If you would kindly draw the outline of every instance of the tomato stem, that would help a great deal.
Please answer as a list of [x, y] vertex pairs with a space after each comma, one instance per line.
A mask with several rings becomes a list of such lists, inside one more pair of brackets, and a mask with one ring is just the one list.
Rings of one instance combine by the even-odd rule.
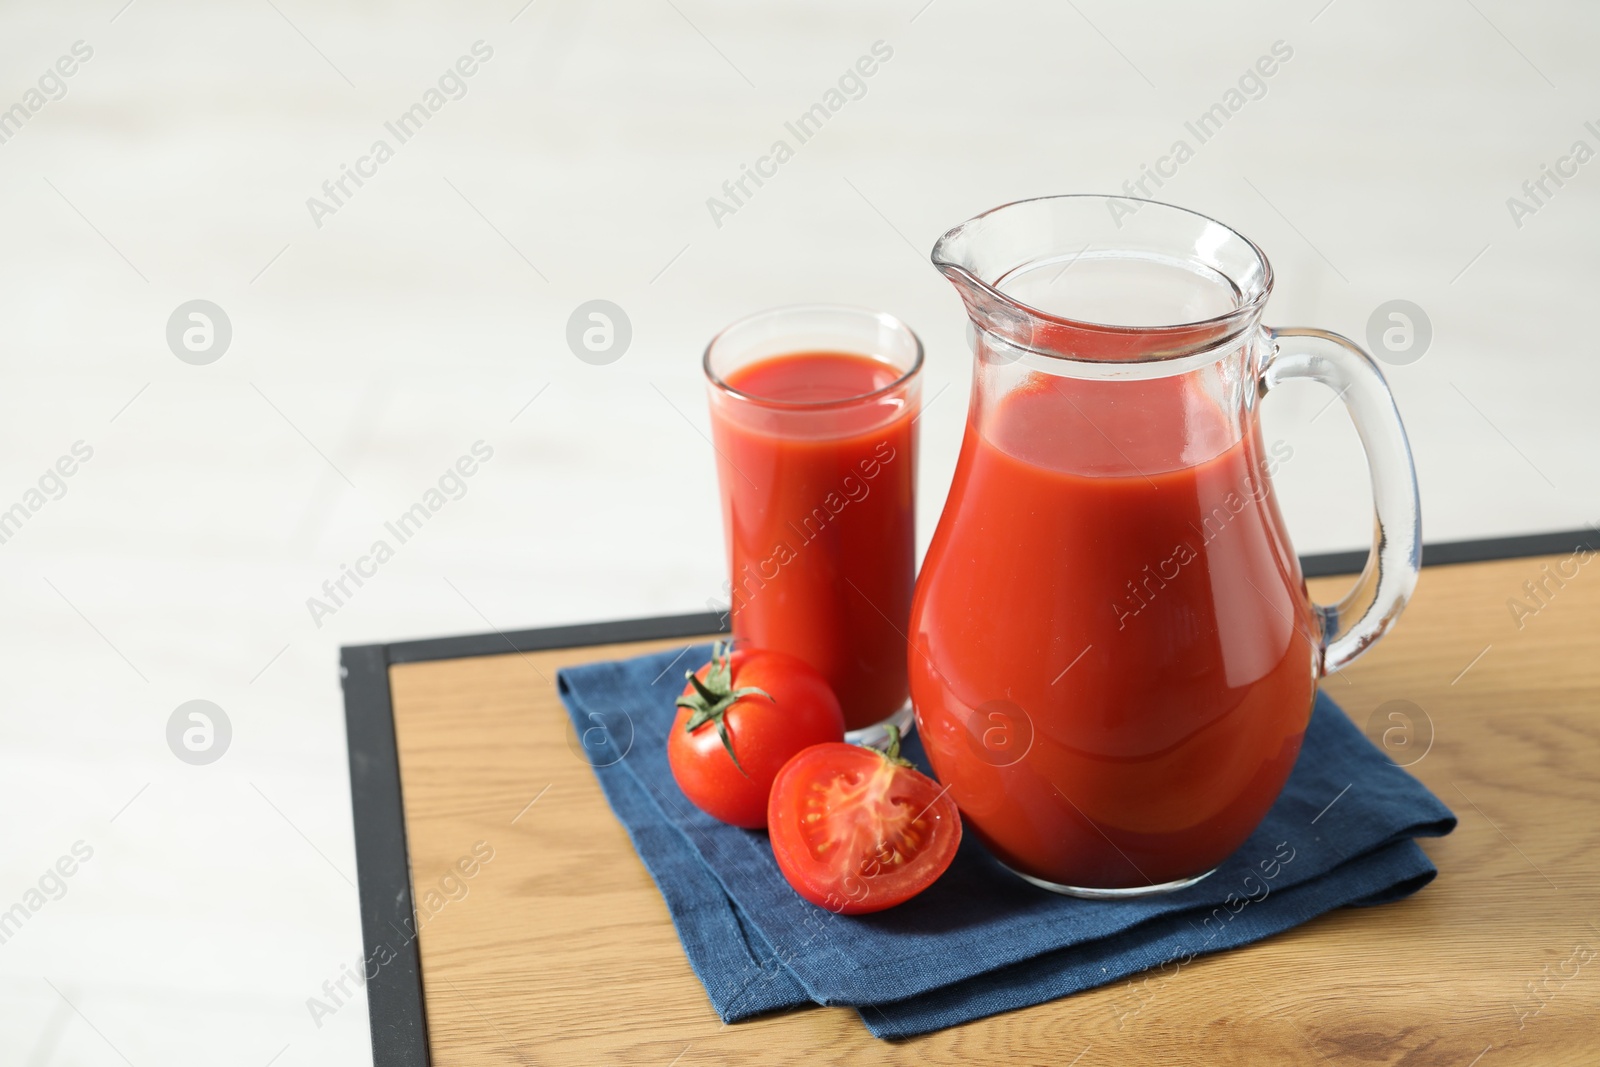
[[[891, 723], [884, 726], [888, 738], [888, 742], [884, 750], [879, 753], [890, 763], [908, 767], [915, 767], [911, 762], [900, 755], [901, 733], [897, 725]], [[862, 746], [871, 748], [873, 746]]]
[[695, 671], [686, 671], [686, 676], [695, 692], [680, 697], [676, 702], [676, 706], [690, 709], [692, 713], [685, 726], [685, 731], [691, 733], [709, 722], [714, 723], [721, 741], [733, 762], [742, 775], [748, 778], [735, 752], [725, 722], [726, 713], [741, 700], [751, 695], [760, 696], [776, 703], [768, 693], [757, 687], [732, 688], [731, 647], [727, 642], [719, 642], [713, 646], [712, 660], [703, 682]]

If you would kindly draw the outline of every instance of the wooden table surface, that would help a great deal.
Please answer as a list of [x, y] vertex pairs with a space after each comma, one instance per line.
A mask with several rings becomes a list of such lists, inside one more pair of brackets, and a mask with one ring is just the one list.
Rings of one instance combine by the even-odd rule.
[[[1502, 1065], [1600, 1063], [1600, 562], [1590, 561], [1536, 603], [1523, 586], [1576, 559], [1557, 556], [1427, 568], [1401, 625], [1358, 664], [1323, 684], [1374, 739], [1389, 727], [1389, 751], [1458, 813], [1461, 825], [1451, 837], [1422, 842], [1441, 876], [1411, 899], [1379, 908], [1335, 912], [1258, 945], [1198, 960], [1173, 977], [1131, 981], [904, 1042], [878, 1042], [849, 1008], [814, 1008], [730, 1026], [721, 1024], [687, 962], [661, 899], [580, 754], [552, 683], [560, 666], [684, 644], [679, 640], [400, 664], [389, 669], [405, 810], [431, 1051], [437, 1065], [623, 1064], [655, 1067], [766, 1063], [1109, 1063]], [[1313, 594], [1330, 601], [1349, 579], [1313, 580]], [[1409, 735], [1392, 711], [1410, 714]]]

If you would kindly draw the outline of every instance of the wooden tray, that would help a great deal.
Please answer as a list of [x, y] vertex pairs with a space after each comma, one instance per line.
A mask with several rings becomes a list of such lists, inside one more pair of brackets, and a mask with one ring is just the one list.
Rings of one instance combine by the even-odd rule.
[[[1600, 556], [1573, 547], [1600, 539], [1588, 532], [1430, 547], [1420, 587], [1401, 625], [1362, 661], [1324, 684], [1351, 717], [1413, 772], [1461, 816], [1453, 836], [1422, 843], [1442, 873], [1416, 897], [1380, 908], [1339, 911], [1260, 944], [1183, 967], [903, 1042], [874, 1040], [851, 1009], [814, 1008], [725, 1027], [686, 961], [663, 902], [581, 756], [552, 683], [561, 666], [703, 641], [717, 624], [707, 615], [344, 649], [343, 658], [369, 1003], [376, 1065], [629, 1064], [657, 1067], [766, 1063], [1042, 1064], [1301, 1063], [1502, 1065], [1600, 1063]], [[1313, 579], [1317, 598], [1331, 602], [1349, 578]], [[1344, 557], [1306, 560], [1308, 574], [1350, 567]]]

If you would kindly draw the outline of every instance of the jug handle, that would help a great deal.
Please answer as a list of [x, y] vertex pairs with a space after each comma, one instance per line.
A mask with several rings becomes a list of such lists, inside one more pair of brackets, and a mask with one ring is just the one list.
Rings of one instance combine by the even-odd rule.
[[1258, 381], [1261, 397], [1287, 379], [1310, 379], [1333, 389], [1344, 403], [1366, 453], [1375, 510], [1374, 538], [1371, 552], [1354, 587], [1334, 605], [1314, 605], [1323, 622], [1319, 676], [1325, 676], [1353, 662], [1395, 623], [1414, 590], [1420, 566], [1421, 544], [1420, 505], [1415, 470], [1405, 431], [1388, 385], [1374, 360], [1355, 343], [1334, 333], [1310, 328], [1263, 329], [1267, 343]]

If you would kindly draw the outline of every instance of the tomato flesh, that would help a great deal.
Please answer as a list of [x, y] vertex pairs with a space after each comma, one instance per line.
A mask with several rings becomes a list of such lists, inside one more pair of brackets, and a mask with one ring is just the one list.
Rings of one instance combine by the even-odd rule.
[[844, 915], [879, 911], [903, 902], [931, 885], [949, 866], [959, 845], [961, 830], [957, 809], [945, 790], [928, 777], [871, 749], [840, 743], [811, 746], [789, 761], [775, 778], [769, 804], [768, 828], [778, 865], [796, 892], [812, 903]]

